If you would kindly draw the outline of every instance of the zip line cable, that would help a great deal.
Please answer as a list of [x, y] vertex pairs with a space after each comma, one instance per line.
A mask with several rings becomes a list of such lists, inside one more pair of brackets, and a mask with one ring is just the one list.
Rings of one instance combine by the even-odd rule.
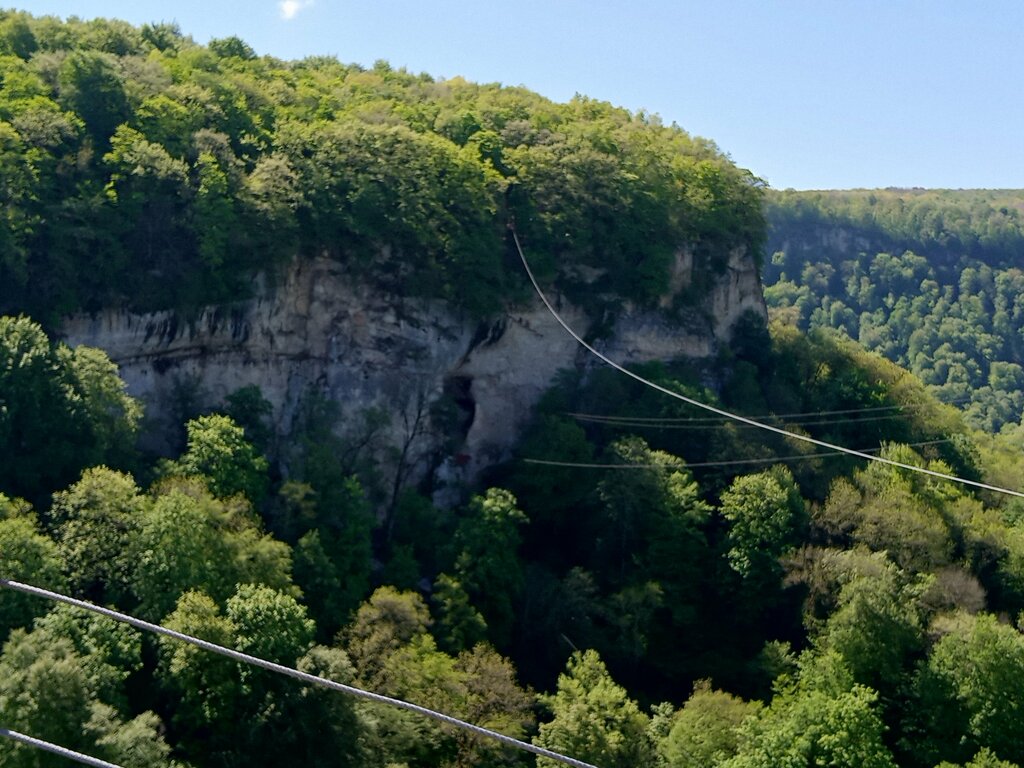
[[96, 768], [122, 768], [118, 765], [85, 755], [63, 747], [4, 728], [0, 727], [0, 736], [7, 738], [68, 759], [78, 763]]
[[754, 420], [680, 394], [645, 378], [627, 369], [609, 358], [589, 344], [570, 327], [558, 313], [543, 292], [531, 269], [520, 244], [514, 225], [510, 221], [509, 229], [525, 270], [537, 294], [552, 316], [563, 329], [584, 348], [611, 367], [645, 385], [683, 402], [732, 420], [835, 451], [949, 481], [1017, 497], [1024, 498], [1024, 493], [904, 463], [845, 447]]
[[[142, 620], [120, 612], [48, 590], [7, 579], [0, 579], [0, 586], [34, 596], [59, 602], [122, 622], [143, 630], [168, 637], [238, 661], [291, 677], [305, 683], [330, 689], [379, 703], [407, 710], [428, 717], [486, 738], [494, 739], [509, 746], [533, 753], [578, 768], [598, 768], [593, 765], [468, 722], [422, 706], [320, 677], [269, 661]], [[93, 764], [108, 768], [111, 764], [99, 762]]]
[[[743, 459], [690, 463], [686, 462], [679, 469], [734, 466], [802, 460], [840, 456], [845, 455], [843, 452], [834, 451], [818, 453], [793, 455], [780, 457]], [[609, 469], [677, 469], [663, 464], [623, 464], [571, 462], [525, 458], [521, 462], [530, 464], [574, 468]], [[951, 442], [950, 438], [917, 443], [905, 444], [909, 447], [919, 447]], [[860, 449], [864, 452], [878, 452], [881, 448]]]
[[[608, 426], [618, 426], [639, 427], [655, 429], [686, 430], [695, 430], [724, 428], [731, 425], [728, 419], [719, 422], [702, 424], [686, 423], [675, 423], [669, 420], [661, 422], [655, 420], [637, 419], [633, 420], [626, 417], [607, 418], [598, 416], [579, 415], [573, 417], [580, 421], [602, 424]], [[904, 414], [889, 414], [853, 419], [828, 419], [816, 421], [795, 421], [787, 422], [783, 425], [793, 427], [835, 425], [853, 425], [902, 418]], [[757, 425], [762, 428], [768, 421], [758, 421]], [[751, 425], [741, 425], [741, 428], [752, 428]]]
[[[773, 419], [807, 417], [815, 417], [886, 411], [914, 411], [929, 408], [929, 404], [907, 404], [903, 405], [877, 406], [847, 409], [800, 412], [777, 414], [767, 414], [748, 417], [756, 421], [765, 421]], [[638, 417], [595, 414], [575, 412], [566, 412], [566, 415], [582, 420], [605, 421], [620, 421], [657, 422], [672, 423], [702, 423], [715, 424], [727, 422], [731, 419], [712, 417]], [[940, 405], [951, 405], [970, 399], [965, 396], [945, 401], [940, 401]]]
[[[663, 425], [692, 425], [696, 427], [713, 427], [730, 423], [731, 419], [712, 417], [707, 418], [665, 417], [652, 417], [609, 415], [574, 412], [565, 412], [566, 415], [581, 421], [613, 424], [618, 423], [646, 423], [658, 426]], [[817, 416], [817, 414], [780, 414], [776, 415], [751, 416], [752, 420], [765, 423], [778, 419], [808, 416]], [[899, 413], [866, 417], [872, 419], [882, 419], [899, 418], [905, 414]], [[831, 421], [841, 422], [848, 421], [855, 422], [863, 419], [836, 419]], [[896, 406], [892, 408], [901, 408], [905, 406]], [[823, 416], [830, 412], [822, 412]]]

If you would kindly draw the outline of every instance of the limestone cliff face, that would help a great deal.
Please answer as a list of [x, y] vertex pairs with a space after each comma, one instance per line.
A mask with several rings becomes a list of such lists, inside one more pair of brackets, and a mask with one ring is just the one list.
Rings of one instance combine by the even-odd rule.
[[[471, 480], [483, 467], [507, 457], [531, 410], [560, 369], [601, 365], [560, 328], [540, 302], [505, 312], [489, 323], [470, 322], [445, 303], [394, 297], [349, 280], [341, 263], [323, 259], [296, 261], [275, 288], [258, 290], [254, 299], [229, 306], [207, 308], [187, 323], [171, 311], [141, 315], [120, 311], [68, 318], [62, 329], [66, 342], [103, 348], [118, 365], [130, 393], [144, 400], [151, 425], [168, 424], [174, 395], [186, 385], [206, 407], [215, 407], [237, 388], [255, 383], [273, 406], [274, 426], [279, 434], [288, 434], [304, 397], [315, 390], [338, 402], [350, 424], [366, 409], [380, 408], [392, 416], [381, 437], [404, 454], [404, 474], [411, 480], [433, 471], [441, 485]], [[686, 330], [667, 322], [660, 313], [625, 308], [609, 336], [600, 345], [601, 350], [620, 363], [709, 355], [728, 338], [733, 322], [746, 310], [766, 313], [754, 260], [738, 251], [701, 308], [708, 322]], [[454, 450], [450, 433], [446, 445], [432, 420], [433, 405], [443, 398], [457, 410], [459, 427]], [[583, 335], [592, 321], [580, 310], [562, 301], [559, 309], [570, 325]], [[674, 283], [685, 286], [692, 268], [688, 258], [679, 258]]]

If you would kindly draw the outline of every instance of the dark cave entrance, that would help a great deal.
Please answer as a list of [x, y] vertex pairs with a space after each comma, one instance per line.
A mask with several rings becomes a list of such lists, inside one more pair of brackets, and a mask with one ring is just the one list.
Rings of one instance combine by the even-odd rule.
[[[472, 394], [472, 378], [468, 376], [452, 376], [445, 381], [442, 402], [441, 422], [446, 436], [446, 443], [452, 451], [457, 451], [464, 444], [475, 418], [476, 412], [476, 404]], [[456, 454], [457, 461], [461, 454]]]

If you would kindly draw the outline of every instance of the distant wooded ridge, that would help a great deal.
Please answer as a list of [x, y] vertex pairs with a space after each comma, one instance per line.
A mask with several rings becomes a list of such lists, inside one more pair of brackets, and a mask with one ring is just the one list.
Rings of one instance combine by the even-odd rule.
[[776, 315], [805, 329], [834, 328], [914, 372], [944, 400], [968, 401], [968, 421], [989, 431], [1020, 426], [1024, 395], [1024, 190], [910, 190], [770, 192], [766, 206], [769, 233], [764, 278], [766, 299]]

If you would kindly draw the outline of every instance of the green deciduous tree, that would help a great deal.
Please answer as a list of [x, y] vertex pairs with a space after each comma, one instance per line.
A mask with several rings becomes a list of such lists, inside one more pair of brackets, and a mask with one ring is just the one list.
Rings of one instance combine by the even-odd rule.
[[264, 397], [260, 388], [255, 385], [247, 385], [236, 390], [228, 395], [225, 399], [227, 415], [237, 424], [243, 428], [246, 438], [258, 452], [265, 452], [269, 446], [274, 431], [267, 421], [273, 412], [272, 404]]
[[68, 640], [81, 659], [81, 663], [97, 696], [105, 703], [126, 709], [125, 684], [129, 676], [142, 668], [141, 647], [141, 633], [128, 625], [65, 605], [58, 605], [35, 621], [32, 637], [38, 642], [47, 643]]
[[442, 572], [435, 581], [433, 599], [438, 617], [434, 632], [442, 649], [450, 653], [456, 653], [471, 648], [486, 637], [487, 623], [471, 603], [468, 595], [458, 580]]
[[[679, 646], [699, 623], [700, 588], [696, 586], [713, 566], [704, 530], [711, 510], [700, 496], [697, 485], [681, 459], [665, 452], [651, 449], [643, 439], [632, 437], [614, 441], [607, 450], [611, 459], [635, 469], [611, 474], [599, 484], [600, 513], [595, 516], [594, 547], [588, 563], [595, 578], [607, 595], [598, 612], [607, 628], [605, 643], [597, 645], [608, 660], [635, 672], [644, 662], [656, 664], [659, 674], [678, 674], [685, 666], [687, 652]], [[673, 648], [673, 652], [662, 655], [648, 653], [651, 647]]]
[[129, 590], [130, 577], [134, 568], [132, 546], [142, 523], [143, 511], [147, 503], [131, 476], [101, 466], [86, 470], [79, 481], [66, 490], [55, 493], [51, 514], [54, 521], [62, 559], [70, 581], [76, 592], [94, 597], [104, 602], [120, 602]]
[[998, 621], [993, 615], [958, 615], [938, 627], [944, 632], [921, 669], [916, 684], [918, 717], [912, 717], [923, 731], [924, 738], [914, 745], [924, 756], [936, 760], [942, 758], [965, 761], [981, 747], [989, 747], [1001, 758], [1017, 763], [1024, 762], [1024, 736], [1019, 728], [1020, 712], [1024, 706], [1019, 681], [1024, 673], [1024, 639], [1019, 631]]
[[918, 605], [922, 589], [893, 565], [887, 564], [879, 574], [852, 577], [841, 588], [838, 598], [839, 606], [827, 622], [819, 639], [822, 645], [838, 654], [849, 669], [856, 682], [888, 694], [895, 692], [909, 671], [911, 663], [924, 648], [924, 636]]
[[295, 576], [297, 585], [307, 594], [310, 605], [323, 631], [330, 635], [347, 622], [351, 615], [370, 590], [371, 550], [371, 513], [358, 481], [349, 477], [333, 495], [338, 505], [325, 507], [325, 499], [305, 484], [287, 483], [281, 489], [281, 496], [289, 495], [285, 502], [288, 509], [286, 526], [294, 530], [304, 531], [295, 546]]
[[[125, 706], [124, 680], [141, 666], [139, 632], [122, 624], [63, 605], [37, 621], [33, 631], [17, 630], [12, 634], [0, 658], [0, 719], [10, 728], [132, 768], [154, 765], [169, 765], [170, 749], [163, 739], [160, 719], [150, 711], [129, 720], [118, 711]], [[18, 747], [7, 739], [0, 747], [0, 765], [29, 768], [58, 763], [42, 760], [37, 750]]]
[[155, 496], [144, 508], [139, 529], [130, 549], [134, 568], [131, 579], [132, 591], [140, 602], [140, 614], [158, 620], [171, 611], [178, 597], [189, 590], [201, 589], [219, 601], [225, 601], [242, 583], [260, 583], [285, 591], [296, 591], [291, 580], [291, 552], [287, 545], [263, 533], [246, 503], [238, 499], [220, 500], [212, 497], [202, 484], [185, 480], [169, 480], [160, 485]]
[[107, 147], [117, 127], [128, 119], [131, 113], [123, 81], [117, 70], [115, 58], [109, 54], [83, 50], [72, 52], [61, 64], [59, 72], [59, 94], [62, 105], [74, 111], [83, 119], [96, 147], [100, 149]]
[[[355, 664], [358, 682], [367, 688], [435, 709], [521, 739], [532, 722], [533, 695], [518, 685], [512, 665], [489, 646], [480, 643], [454, 657], [440, 650], [429, 632], [430, 618], [424, 601], [414, 592], [400, 592], [391, 587], [381, 587], [360, 607], [352, 623], [342, 635]], [[383, 761], [413, 765], [494, 766], [518, 764], [517, 755], [498, 745], [442, 727], [418, 715], [373, 704], [359, 707], [369, 728], [370, 748]]]
[[[35, 514], [23, 502], [13, 501], [0, 494], [0, 576], [48, 589], [62, 590], [66, 588], [58, 547], [53, 541], [40, 532]], [[4, 589], [0, 591], [0, 643], [12, 629], [27, 626], [33, 618], [42, 614], [47, 610], [47, 604], [38, 598]]]
[[254, 503], [260, 503], [266, 492], [268, 463], [245, 437], [244, 430], [228, 416], [213, 414], [190, 420], [186, 425], [187, 439], [187, 450], [167, 468], [168, 475], [178, 473], [184, 476], [203, 477], [214, 496], [225, 497], [240, 493]]
[[837, 768], [895, 768], [895, 762], [883, 740], [885, 727], [875, 708], [878, 695], [869, 688], [853, 683], [851, 676], [837, 657], [826, 655], [819, 658], [803, 657], [799, 682], [791, 681], [776, 694], [771, 704], [740, 727], [738, 753], [720, 765], [729, 768], [810, 768], [814, 766], [833, 766]]
[[[534, 743], [578, 759], [608, 768], [628, 768], [655, 763], [655, 748], [648, 735], [648, 718], [622, 688], [614, 683], [596, 651], [575, 652], [568, 663], [566, 672], [559, 676], [557, 691], [552, 695], [539, 697], [553, 715], [553, 720], [542, 724]], [[546, 758], [540, 758], [537, 764], [552, 768], [558, 764]]]
[[[962, 764], [962, 768], [1017, 768], [1017, 764], [1008, 761], [1000, 760], [989, 748], [982, 748], [970, 761]], [[947, 761], [944, 761], [935, 768], [959, 768], [961, 767]]]
[[[685, 564], [677, 562], [681, 555], [698, 556], [702, 536], [697, 529], [708, 517], [708, 507], [698, 496], [696, 487], [682, 460], [663, 451], [652, 450], [641, 438], [632, 437], [617, 441], [609, 447], [609, 455], [618, 463], [637, 466], [635, 471], [622, 472], [601, 482], [597, 490], [603, 503], [606, 523], [600, 535], [602, 542], [598, 555], [607, 578], [617, 586], [624, 586], [641, 574], [667, 583], [687, 578], [680, 573], [668, 574], [665, 569], [673, 570]], [[638, 562], [648, 567], [636, 569]]]
[[[351, 699], [333, 692], [307, 687], [281, 676], [218, 656], [170, 639], [161, 639], [159, 678], [172, 700], [175, 721], [183, 731], [182, 744], [189, 755], [212, 764], [272, 766], [300, 760], [304, 765], [327, 767], [333, 765], [354, 766], [363, 765], [361, 730]], [[222, 611], [212, 599], [197, 591], [184, 594], [167, 620], [167, 626], [240, 651], [344, 683], [350, 683], [354, 675], [344, 651], [312, 645], [314, 627], [305, 610], [293, 597], [266, 586], [241, 585]]]
[[[438, 650], [433, 637], [426, 633], [419, 633], [403, 644], [387, 657], [382, 670], [380, 690], [387, 694], [443, 712], [459, 712], [465, 694], [462, 676], [457, 671], [452, 657]], [[382, 744], [391, 761], [427, 765], [444, 763], [455, 756], [456, 746], [453, 735], [434, 721], [412, 713], [374, 707], [374, 718], [378, 721], [377, 734], [383, 737]]]
[[527, 522], [527, 517], [518, 507], [514, 496], [510, 492], [492, 487], [482, 496], [473, 497], [455, 533], [455, 547], [458, 552], [455, 563], [455, 575], [485, 619], [492, 638], [501, 646], [508, 643], [515, 618], [513, 606], [522, 585], [521, 565], [517, 552], [520, 542], [519, 527]]
[[[951, 498], [946, 498], [923, 487], [915, 487], [915, 481], [891, 469], [872, 466], [855, 474], [852, 483], [842, 479], [836, 481], [824, 505], [814, 513], [814, 524], [840, 542], [857, 542], [877, 551], [885, 550], [900, 567], [913, 572], [928, 572], [949, 564], [953, 537], [948, 522]], [[908, 449], [890, 445], [882, 456], [914, 465], [925, 466], [925, 462]]]
[[75, 389], [81, 399], [94, 438], [93, 461], [104, 460], [116, 466], [125, 466], [132, 458], [137, 434], [143, 414], [141, 403], [127, 394], [125, 382], [119, 377], [117, 367], [102, 350], [85, 346], [78, 346], [73, 350], [58, 346], [58, 351], [75, 379]]
[[235, 646], [240, 651], [281, 664], [290, 666], [313, 645], [314, 623], [307, 617], [305, 608], [296, 602], [295, 598], [266, 586], [244, 583], [227, 602], [226, 617], [236, 628]]
[[[354, 473], [361, 462], [359, 446], [348, 445], [333, 432], [341, 413], [337, 403], [311, 393], [304, 400], [301, 422], [293, 441], [301, 449], [292, 464], [295, 479], [282, 483], [273, 526], [285, 540], [304, 540], [304, 545], [298, 549], [303, 588], [321, 579], [311, 594], [320, 594], [312, 604], [318, 621], [327, 632], [332, 632], [348, 621], [350, 615], [371, 590], [373, 513], [362, 485]], [[367, 419], [365, 441], [372, 441], [377, 428], [375, 417]], [[330, 567], [318, 573], [309, 565], [315, 560], [329, 563]], [[328, 581], [334, 583], [330, 594], [323, 591]]]
[[681, 709], [672, 717], [668, 734], [658, 745], [658, 751], [668, 768], [700, 768], [716, 766], [736, 754], [739, 744], [738, 730], [745, 720], [759, 711], [760, 703], [746, 701], [722, 691], [712, 690], [709, 681], [699, 681], [695, 686], [693, 693]]
[[10, 13], [0, 21], [0, 52], [12, 54], [26, 60], [38, 49], [38, 43], [25, 15], [18, 13]]
[[[31, 634], [18, 629], [8, 641], [0, 658], [0, 713], [6, 726], [75, 749], [86, 751], [92, 746], [82, 727], [90, 720], [91, 706], [96, 699], [94, 687], [70, 641], [55, 639], [49, 643], [37, 643]], [[4, 764], [27, 768], [38, 764], [29, 749], [16, 749], [8, 739], [0, 747], [0, 759]]]
[[[534, 725], [533, 708], [536, 700], [532, 692], [519, 686], [513, 664], [486, 644], [480, 643], [458, 655], [453, 669], [462, 677], [464, 689], [459, 707], [460, 716], [470, 722], [522, 740]], [[521, 753], [491, 740], [479, 739], [463, 731], [455, 735], [457, 747], [455, 765], [468, 767], [485, 764], [495, 766], [521, 764]]]
[[39, 502], [45, 501], [48, 493], [72, 482], [83, 467], [124, 456], [125, 442], [133, 445], [139, 414], [138, 404], [124, 394], [124, 384], [116, 377], [116, 370], [102, 351], [81, 349], [72, 352], [62, 345], [52, 344], [40, 326], [27, 318], [0, 317], [0, 450], [6, 458], [0, 469], [0, 490]]
[[417, 636], [426, 633], [431, 623], [429, 612], [421, 597], [414, 592], [400, 592], [392, 587], [385, 586], [377, 589], [359, 608], [352, 623], [344, 631], [345, 646], [355, 666], [359, 679], [372, 688], [384, 684], [383, 670], [388, 658], [400, 648]]
[[[172, 714], [174, 721], [188, 732], [202, 733], [205, 729], [236, 721], [240, 714], [241, 682], [236, 665], [229, 660], [188, 644], [161, 639], [158, 679], [161, 685], [175, 692], [181, 701]], [[164, 621], [166, 627], [227, 647], [233, 646], [235, 629], [214, 601], [203, 593], [191, 591], [185, 593], [178, 599], [175, 609]]]
[[[339, 696], [336, 692], [318, 688], [306, 687], [293, 691], [288, 700], [289, 712], [280, 719], [287, 724], [291, 739], [273, 743], [280, 763], [296, 760], [317, 768], [328, 768], [335, 766], [354, 768], [371, 764], [370, 755], [366, 750], [365, 726], [351, 697]], [[297, 660], [296, 667], [302, 671], [345, 684], [354, 684], [354, 670], [344, 650], [316, 645]]]
[[794, 545], [804, 524], [803, 503], [789, 470], [779, 467], [762, 473], [737, 477], [722, 497], [720, 512], [730, 525], [727, 537], [728, 548], [727, 557], [731, 568], [744, 577], [764, 581], [780, 577], [782, 569], [778, 559], [786, 550]]
[[346, 586], [333, 560], [324, 548], [319, 531], [313, 530], [300, 537], [293, 550], [295, 583], [301, 588], [306, 603], [317, 622], [318, 636], [324, 639], [331, 638], [347, 621], [353, 605], [360, 595], [352, 593]]
[[167, 766], [173, 768], [181, 764], [170, 760], [171, 749], [164, 739], [163, 725], [158, 716], [152, 712], [145, 712], [126, 722], [112, 707], [100, 703], [93, 705], [89, 721], [84, 726], [86, 732], [95, 741], [96, 747], [89, 755], [113, 762], [123, 768], [146, 768], [150, 766]]

